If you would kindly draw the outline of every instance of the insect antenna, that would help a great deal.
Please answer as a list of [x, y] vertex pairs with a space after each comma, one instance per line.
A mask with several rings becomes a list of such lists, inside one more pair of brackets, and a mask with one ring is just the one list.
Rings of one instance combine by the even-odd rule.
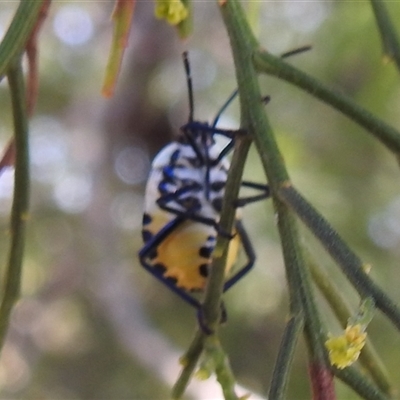
[[230, 104], [235, 98], [238, 94], [238, 89], [235, 89], [220, 109], [215, 118], [213, 122], [212, 127], [215, 128], [222, 114]]
[[312, 49], [312, 46], [308, 45], [307, 45], [300, 47], [286, 52], [280, 55], [281, 58], [286, 58], [290, 57], [294, 55], [300, 54], [304, 52], [308, 51]]
[[[212, 127], [215, 128], [222, 114], [238, 94], [238, 89], [235, 89], [220, 109], [215, 118], [213, 122]], [[305, 46], [300, 47], [290, 51], [284, 53], [279, 57], [283, 58], [287, 58], [310, 50], [313, 48], [309, 45], [305, 45]], [[262, 99], [266, 103], [268, 103], [270, 99], [266, 97]]]
[[194, 106], [193, 91], [193, 87], [191, 73], [190, 65], [187, 51], [186, 51], [182, 54], [184, 66], [187, 82], [188, 95], [189, 105], [189, 115], [188, 122], [193, 122], [194, 114]]

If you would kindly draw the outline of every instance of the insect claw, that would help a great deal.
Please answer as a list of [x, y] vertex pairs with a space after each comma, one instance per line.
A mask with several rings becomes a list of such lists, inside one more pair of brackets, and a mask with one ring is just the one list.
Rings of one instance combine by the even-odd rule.
[[234, 234], [228, 232], [223, 229], [218, 225], [216, 228], [218, 234], [222, 237], [226, 239], [231, 240], [236, 236], [236, 233], [232, 233]]
[[214, 331], [208, 327], [208, 326], [205, 322], [204, 315], [202, 307], [200, 307], [197, 312], [197, 318], [199, 326], [202, 332], [207, 335], [211, 335], [214, 334]]
[[[206, 324], [202, 307], [199, 307], [197, 313], [197, 317], [200, 329], [207, 335], [211, 335], [215, 333], [214, 330], [210, 329], [208, 325]], [[223, 302], [221, 302], [221, 309], [220, 324], [224, 324], [227, 320], [227, 312], [225, 306]]]

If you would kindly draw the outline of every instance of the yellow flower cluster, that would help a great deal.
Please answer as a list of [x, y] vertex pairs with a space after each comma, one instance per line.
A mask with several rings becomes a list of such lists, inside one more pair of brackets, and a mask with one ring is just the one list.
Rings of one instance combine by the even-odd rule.
[[340, 369], [346, 368], [355, 362], [358, 358], [362, 349], [365, 344], [367, 334], [363, 330], [360, 324], [347, 326], [343, 335], [336, 337], [331, 337], [324, 343], [329, 352], [330, 363]]
[[178, 24], [187, 18], [188, 14], [188, 10], [180, 0], [156, 0], [155, 13], [156, 18], [161, 19], [166, 19], [169, 24], [174, 25]]

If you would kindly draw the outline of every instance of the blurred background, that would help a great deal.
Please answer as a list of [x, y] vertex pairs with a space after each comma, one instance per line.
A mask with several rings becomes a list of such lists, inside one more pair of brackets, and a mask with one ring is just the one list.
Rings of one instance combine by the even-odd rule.
[[[10, 330], [0, 361], [0, 399], [167, 399], [179, 371], [178, 358], [190, 343], [196, 322], [193, 310], [141, 268], [136, 255], [142, 244], [140, 230], [144, 187], [152, 158], [160, 148], [173, 139], [188, 116], [187, 91], [180, 53], [189, 49], [195, 92], [195, 118], [210, 122], [236, 85], [228, 40], [215, 3], [194, 1], [194, 32], [190, 39], [180, 42], [173, 28], [153, 18], [153, 2], [137, 2], [129, 44], [115, 96], [107, 100], [99, 95], [111, 40], [111, 2], [53, 2], [40, 39], [40, 93], [36, 113], [31, 122], [32, 201], [23, 278], [23, 297], [14, 310]], [[394, 157], [365, 131], [332, 109], [290, 85], [270, 77], [260, 77], [264, 94], [272, 97], [266, 108], [294, 183], [366, 262], [373, 264], [371, 276], [399, 302], [400, 192], [399, 168]], [[344, 93], [395, 127], [400, 127], [400, 77], [394, 65], [383, 63], [380, 40], [368, 2], [285, 1], [267, 2], [244, 2], [261, 44], [276, 55], [310, 43], [314, 49], [289, 59], [294, 65]], [[246, 207], [244, 221], [259, 258], [253, 271], [225, 296], [230, 319], [221, 334], [238, 382], [254, 394], [266, 397], [277, 350], [288, 313], [285, 277], [272, 206], [268, 201]], [[368, 330], [395, 383], [400, 381], [400, 335], [379, 312]], [[0, 175], [1, 265], [5, 265], [8, 247], [8, 225], [14, 172], [10, 169]], [[355, 293], [314, 238], [303, 229], [306, 245], [338, 284], [352, 306], [358, 305]], [[289, 399], [309, 399], [304, 342], [299, 343], [288, 395]], [[12, 133], [8, 89], [5, 81], [0, 84], [0, 142], [3, 149]], [[186, 398], [213, 399], [222, 397], [213, 377], [208, 382], [191, 385]], [[266, 182], [254, 148], [247, 163], [246, 177], [259, 182]], [[0, 2], [0, 32], [5, 32], [17, 5], [13, 2]], [[234, 102], [221, 118], [220, 127], [238, 127], [238, 106]], [[324, 321], [333, 333], [341, 332], [322, 298], [317, 296]], [[358, 399], [352, 391], [337, 383], [338, 399]], [[400, 3], [387, 4], [395, 21], [400, 12]]]

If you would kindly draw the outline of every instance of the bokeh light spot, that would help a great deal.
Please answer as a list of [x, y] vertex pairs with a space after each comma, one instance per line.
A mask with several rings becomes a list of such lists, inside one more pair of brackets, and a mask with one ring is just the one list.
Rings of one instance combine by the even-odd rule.
[[150, 166], [150, 162], [149, 157], [146, 151], [141, 147], [126, 147], [117, 153], [114, 164], [114, 168], [117, 175], [124, 183], [132, 185], [138, 184], [146, 180], [148, 172]]
[[59, 208], [64, 211], [72, 214], [83, 212], [90, 203], [92, 196], [92, 181], [89, 175], [81, 174], [69, 174], [58, 182], [55, 186], [54, 191], [54, 198]]
[[368, 232], [370, 237], [376, 245], [382, 248], [392, 248], [399, 245], [400, 239], [400, 197], [397, 197], [390, 202], [386, 209], [372, 216], [368, 223]]
[[60, 8], [55, 17], [53, 23], [53, 28], [56, 35], [62, 42], [70, 46], [77, 46], [82, 45], [89, 41], [93, 34], [93, 23], [91, 17], [87, 11], [80, 7], [76, 6], [65, 6]]
[[59, 180], [60, 176], [64, 173], [68, 160], [68, 148], [65, 138], [65, 130], [57, 119], [45, 116], [41, 116], [34, 119], [31, 124], [31, 137], [30, 141], [31, 149], [31, 158], [33, 177], [38, 181], [44, 183], [51, 183]]
[[310, 33], [316, 31], [328, 16], [330, 11], [330, 7], [328, 4], [319, 2], [302, 2], [291, 1], [287, 2], [283, 2], [285, 15], [292, 29], [299, 32], [306, 33]]
[[127, 192], [118, 195], [114, 199], [111, 205], [111, 216], [115, 224], [122, 229], [131, 230], [137, 229], [141, 226], [143, 205], [143, 197], [137, 194], [131, 192]]

